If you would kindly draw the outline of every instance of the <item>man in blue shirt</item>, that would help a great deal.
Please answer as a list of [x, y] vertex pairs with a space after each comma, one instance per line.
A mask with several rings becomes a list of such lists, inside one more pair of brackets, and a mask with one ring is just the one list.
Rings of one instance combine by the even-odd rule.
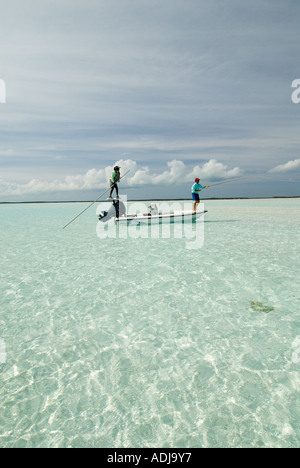
[[200, 199], [199, 194], [201, 190], [207, 188], [211, 186], [203, 186], [199, 183], [201, 179], [197, 178], [196, 177], [194, 185], [192, 187], [192, 194], [194, 202], [193, 211], [197, 211], [197, 207], [200, 202]]

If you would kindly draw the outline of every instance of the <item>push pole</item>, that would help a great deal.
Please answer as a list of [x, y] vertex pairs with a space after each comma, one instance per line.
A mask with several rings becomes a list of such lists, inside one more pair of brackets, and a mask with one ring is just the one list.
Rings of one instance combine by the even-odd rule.
[[[74, 218], [67, 224], [62, 228], [64, 229], [66, 228], [71, 224], [77, 219], [92, 206], [97, 202], [109, 191], [110, 191], [110, 188], [104, 192], [94, 201], [86, 208]], [[129, 169], [120, 179], [120, 180], [124, 178], [130, 171]]]

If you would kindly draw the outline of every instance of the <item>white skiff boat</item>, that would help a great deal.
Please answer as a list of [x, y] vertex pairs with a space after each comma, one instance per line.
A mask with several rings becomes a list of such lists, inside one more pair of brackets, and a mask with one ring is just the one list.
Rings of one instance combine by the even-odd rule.
[[196, 211], [189, 210], [165, 212], [159, 212], [156, 205], [150, 205], [148, 213], [140, 214], [127, 214], [125, 204], [121, 201], [113, 201], [113, 204], [109, 210], [100, 212], [99, 219], [102, 223], [106, 223], [113, 218], [116, 225], [137, 225], [135, 226], [143, 225], [166, 224], [182, 223], [191, 222], [195, 222], [204, 215], [207, 211]]
[[115, 218], [115, 222], [119, 225], [144, 225], [165, 224], [169, 224], [191, 222], [196, 222], [196, 220], [203, 216], [206, 211], [196, 211], [198, 212], [190, 211], [175, 211], [170, 213], [146, 214], [120, 216], [119, 218]]

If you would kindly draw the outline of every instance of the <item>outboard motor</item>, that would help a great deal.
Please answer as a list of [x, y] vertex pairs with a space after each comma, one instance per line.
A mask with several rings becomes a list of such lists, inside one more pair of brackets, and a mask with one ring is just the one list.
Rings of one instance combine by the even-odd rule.
[[110, 219], [114, 218], [118, 218], [121, 216], [126, 215], [126, 208], [123, 202], [118, 200], [114, 200], [112, 205], [108, 211], [104, 211], [100, 212], [99, 217], [99, 221], [103, 222], [104, 223], [108, 222]]
[[156, 204], [151, 204], [149, 208], [150, 212], [149, 214], [152, 216], [153, 215], [158, 215], [159, 213], [158, 208]]

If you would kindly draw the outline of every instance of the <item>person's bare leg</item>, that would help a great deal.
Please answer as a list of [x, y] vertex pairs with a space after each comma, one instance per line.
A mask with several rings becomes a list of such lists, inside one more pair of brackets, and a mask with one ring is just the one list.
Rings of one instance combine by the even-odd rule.
[[193, 210], [194, 212], [197, 211], [197, 206], [198, 208], [199, 201], [195, 201]]

